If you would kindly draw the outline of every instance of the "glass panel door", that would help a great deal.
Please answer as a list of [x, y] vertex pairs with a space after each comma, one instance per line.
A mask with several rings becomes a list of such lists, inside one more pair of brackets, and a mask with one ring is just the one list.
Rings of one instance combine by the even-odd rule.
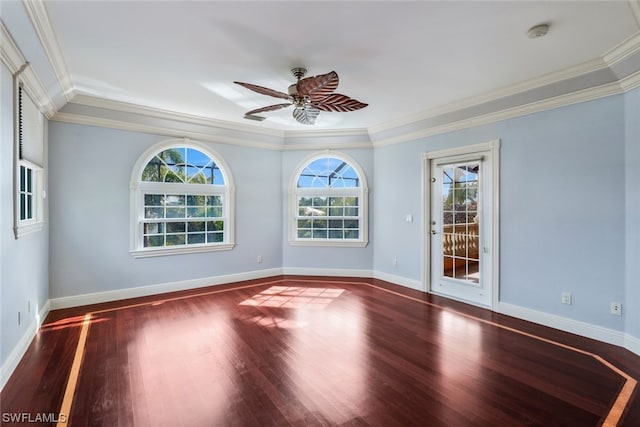
[[442, 203], [441, 217], [439, 221], [442, 225], [442, 277], [466, 281], [472, 284], [478, 284], [480, 279], [479, 220], [478, 206], [479, 200], [479, 181], [480, 161], [451, 165], [439, 169], [441, 175], [440, 179]]
[[444, 296], [487, 307], [491, 307], [493, 303], [492, 246], [493, 223], [492, 164], [491, 157], [481, 153], [444, 157], [431, 157], [429, 169], [431, 175], [430, 200], [430, 257], [429, 261], [430, 291]]

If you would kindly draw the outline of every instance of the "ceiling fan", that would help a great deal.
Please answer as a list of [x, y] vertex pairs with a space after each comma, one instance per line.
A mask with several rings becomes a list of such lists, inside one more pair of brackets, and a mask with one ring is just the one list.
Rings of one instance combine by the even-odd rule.
[[257, 116], [258, 113], [278, 110], [294, 105], [293, 117], [300, 123], [310, 125], [314, 124], [316, 119], [321, 111], [334, 112], [345, 112], [358, 110], [367, 106], [367, 104], [335, 92], [339, 82], [338, 74], [334, 71], [313, 77], [302, 78], [306, 75], [307, 69], [298, 67], [291, 70], [292, 74], [297, 78], [297, 82], [289, 86], [288, 93], [282, 92], [252, 84], [235, 81], [235, 83], [260, 94], [267, 95], [287, 100], [289, 102], [258, 108], [245, 113], [245, 118], [262, 121], [264, 117]]

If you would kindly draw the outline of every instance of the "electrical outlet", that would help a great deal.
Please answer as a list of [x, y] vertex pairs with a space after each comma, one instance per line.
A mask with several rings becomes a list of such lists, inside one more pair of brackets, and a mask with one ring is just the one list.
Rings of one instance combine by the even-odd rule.
[[561, 297], [561, 302], [564, 304], [571, 305], [572, 303], [572, 297], [571, 293], [567, 292], [562, 292]]
[[258, 255], [257, 258], [257, 263], [262, 263], [263, 261], [263, 257], [260, 255]]
[[397, 268], [398, 264], [398, 262], [396, 258], [393, 258], [392, 260], [392, 264], [393, 268]]
[[622, 304], [617, 302], [611, 302], [610, 305], [610, 313], [618, 316], [622, 316]]

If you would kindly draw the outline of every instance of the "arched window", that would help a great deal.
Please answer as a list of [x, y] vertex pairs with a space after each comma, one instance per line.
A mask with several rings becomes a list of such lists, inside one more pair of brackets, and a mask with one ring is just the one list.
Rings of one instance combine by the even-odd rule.
[[367, 217], [368, 193], [365, 175], [356, 162], [344, 154], [333, 152], [325, 152], [306, 159], [297, 169], [292, 182], [292, 195], [290, 200], [291, 218], [290, 242], [295, 245], [358, 246], [366, 246], [368, 239]]
[[233, 204], [233, 188], [229, 171], [222, 159], [205, 146], [183, 140], [172, 140], [151, 148], [140, 157], [134, 168], [131, 185], [132, 211], [132, 254], [137, 257], [231, 249], [234, 245]]

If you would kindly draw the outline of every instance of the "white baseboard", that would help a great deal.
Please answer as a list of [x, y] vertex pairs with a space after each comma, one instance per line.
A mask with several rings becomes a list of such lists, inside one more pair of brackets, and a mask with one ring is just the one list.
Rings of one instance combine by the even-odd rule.
[[286, 275], [318, 276], [333, 277], [350, 277], [371, 278], [372, 274], [371, 270], [363, 269], [350, 269], [328, 268], [316, 268], [294, 267], [284, 267], [282, 271]]
[[34, 318], [22, 337], [21, 338], [0, 368], [0, 390], [2, 390], [8, 381], [10, 377], [20, 362], [22, 358], [28, 349], [32, 341], [50, 310], [50, 303], [48, 300]]
[[628, 348], [625, 344], [626, 338], [623, 332], [579, 321], [511, 304], [503, 302], [498, 302], [497, 312], [503, 314], [564, 331], [611, 344]]
[[638, 338], [628, 334], [625, 334], [625, 343], [624, 347], [630, 351], [638, 355], [640, 355], [640, 338]]
[[68, 297], [55, 298], [50, 300], [52, 310], [120, 300], [178, 291], [193, 289], [210, 286], [237, 282], [247, 280], [259, 279], [274, 276], [278, 276], [283, 274], [281, 268], [273, 268], [248, 272], [181, 281], [117, 290], [72, 296]]
[[379, 271], [374, 271], [372, 276], [376, 279], [383, 280], [388, 282], [406, 287], [420, 291], [425, 292], [424, 285], [422, 281], [408, 278]]

